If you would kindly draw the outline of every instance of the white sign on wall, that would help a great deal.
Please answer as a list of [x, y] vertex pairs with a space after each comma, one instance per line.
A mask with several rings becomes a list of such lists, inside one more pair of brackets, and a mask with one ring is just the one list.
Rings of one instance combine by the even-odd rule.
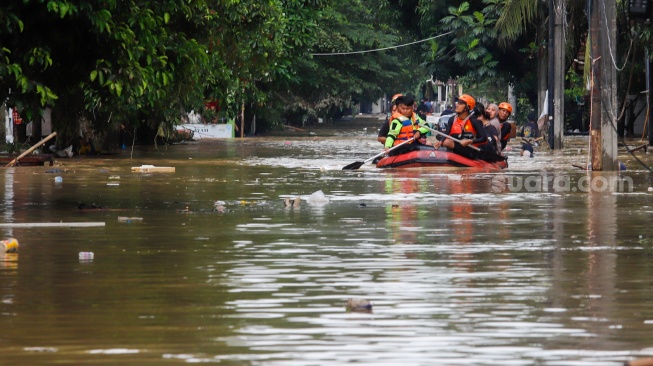
[[234, 129], [232, 124], [183, 124], [176, 127], [179, 129], [183, 129], [190, 130], [194, 132], [193, 139], [201, 139], [224, 138], [232, 138], [235, 136]]

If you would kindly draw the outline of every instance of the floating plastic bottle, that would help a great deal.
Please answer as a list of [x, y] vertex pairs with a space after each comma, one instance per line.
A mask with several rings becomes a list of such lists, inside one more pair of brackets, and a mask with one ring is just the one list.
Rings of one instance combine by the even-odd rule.
[[54, 179], [55, 183], [61, 183], [63, 182], [63, 178], [60, 176], [56, 176]]
[[13, 253], [18, 251], [19, 244], [16, 238], [9, 238], [4, 240], [0, 241], [0, 254], [5, 253]]
[[79, 260], [82, 261], [92, 261], [94, 258], [94, 253], [92, 252], [79, 252]]

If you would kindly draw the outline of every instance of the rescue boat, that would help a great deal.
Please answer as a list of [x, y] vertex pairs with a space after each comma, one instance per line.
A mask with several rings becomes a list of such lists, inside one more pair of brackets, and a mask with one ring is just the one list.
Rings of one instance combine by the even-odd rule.
[[403, 168], [426, 167], [465, 167], [485, 169], [505, 169], [509, 165], [505, 159], [495, 162], [490, 162], [478, 159], [470, 159], [448, 150], [436, 150], [434, 147], [426, 145], [418, 145], [410, 151], [382, 158], [376, 164], [377, 168]]

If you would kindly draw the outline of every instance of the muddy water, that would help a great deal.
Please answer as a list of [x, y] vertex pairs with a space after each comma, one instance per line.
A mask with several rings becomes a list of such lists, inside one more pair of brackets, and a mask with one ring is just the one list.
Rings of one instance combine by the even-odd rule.
[[[502, 172], [435, 169], [380, 171], [368, 164], [355, 171], [341, 171], [342, 166], [371, 157], [380, 151], [371, 134], [353, 138], [312, 136], [203, 142], [158, 149], [146, 148], [107, 158], [63, 160], [63, 166], [6, 169], [0, 175], [4, 198], [0, 211], [4, 223], [104, 223], [103, 227], [0, 228], [4, 237], [16, 236], [21, 244], [19, 253], [0, 256], [0, 364], [119, 364], [150, 365], [207, 362], [231, 365], [621, 365], [626, 359], [653, 356], [653, 197], [651, 176], [629, 156], [620, 156], [630, 170], [617, 174], [587, 173], [571, 166], [585, 163], [586, 139], [569, 138], [565, 152], [536, 151], [535, 159], [520, 158], [515, 150], [509, 152], [511, 168]], [[146, 164], [177, 167], [175, 174], [133, 174], [129, 168]], [[370, 300], [372, 313], [347, 312], [344, 305], [349, 298]], [[299, 207], [287, 209], [282, 201], [300, 197]], [[79, 260], [78, 252], [94, 252], [93, 260]], [[647, 165], [653, 159], [638, 153]]]

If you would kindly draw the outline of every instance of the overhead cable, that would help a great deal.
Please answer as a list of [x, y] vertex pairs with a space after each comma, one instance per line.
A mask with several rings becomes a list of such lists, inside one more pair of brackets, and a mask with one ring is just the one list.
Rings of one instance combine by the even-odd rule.
[[357, 51], [348, 52], [326, 53], [312, 53], [311, 56], [326, 56], [343, 55], [360, 54], [381, 51], [403, 47], [424, 42], [451, 34], [454, 31], [451, 31], [446, 33], [435, 36], [421, 40], [399, 45], [382, 48], [369, 50]]

